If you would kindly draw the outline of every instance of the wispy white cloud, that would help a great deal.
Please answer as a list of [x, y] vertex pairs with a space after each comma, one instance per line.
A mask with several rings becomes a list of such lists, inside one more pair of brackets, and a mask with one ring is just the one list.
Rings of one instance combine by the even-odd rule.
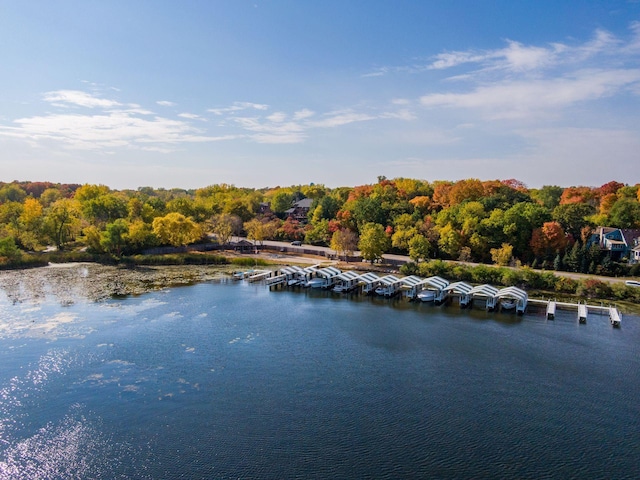
[[293, 116], [294, 120], [303, 120], [311, 117], [315, 115], [315, 112], [306, 108], [295, 112]]
[[156, 105], [157, 104], [161, 106], [169, 107], [176, 106], [177, 104], [173, 102], [164, 100], [159, 100], [161, 101], [156, 101]]
[[197, 114], [190, 113], [186, 112], [178, 114], [178, 117], [187, 119], [196, 120], [204, 120], [203, 117]]
[[45, 93], [43, 96], [44, 100], [57, 106], [63, 106], [67, 107], [72, 106], [77, 106], [89, 108], [94, 108], [98, 107], [105, 108], [120, 106], [119, 102], [112, 100], [97, 97], [86, 92], [74, 90], [59, 90]]
[[276, 112], [265, 118], [270, 121], [276, 123], [280, 123], [285, 121], [287, 117], [287, 114], [283, 112]]
[[[43, 97], [51, 106], [62, 108], [61, 112], [15, 119], [10, 125], [0, 125], [0, 136], [26, 140], [37, 146], [43, 142], [56, 142], [70, 149], [83, 150], [101, 150], [107, 153], [110, 149], [123, 147], [161, 152], [170, 151], [176, 144], [187, 143], [211, 142], [238, 138], [234, 135], [209, 135], [204, 131], [196, 128], [186, 121], [154, 116], [152, 112], [143, 108], [137, 104], [123, 104], [114, 100], [98, 97], [86, 92], [74, 90], [59, 90], [45, 93]], [[68, 107], [80, 107], [91, 109], [91, 113], [68, 113]], [[181, 114], [178, 116], [189, 120], [201, 118], [195, 114]]]
[[335, 128], [355, 123], [383, 119], [413, 120], [415, 117], [406, 109], [372, 113], [358, 112], [352, 109], [347, 109], [328, 112], [319, 116], [314, 112], [308, 109], [297, 110], [292, 116], [280, 111], [263, 117], [259, 116], [232, 116], [228, 119], [237, 126], [249, 132], [248, 137], [257, 143], [300, 143], [306, 140], [314, 129], [320, 129]]
[[365, 113], [361, 113], [350, 110], [343, 110], [341, 111], [336, 111], [325, 114], [323, 119], [311, 122], [309, 125], [317, 128], [329, 128], [341, 126], [357, 122], [361, 122], [375, 119], [377, 117], [373, 115]]
[[421, 106], [432, 108], [437, 107], [477, 109], [484, 118], [494, 119], [557, 116], [565, 108], [573, 105], [626, 93], [636, 94], [640, 88], [640, 71], [634, 46], [637, 41], [640, 46], [640, 23], [632, 23], [630, 40], [624, 41], [604, 30], [597, 30], [591, 39], [581, 44], [569, 45], [554, 43], [544, 47], [528, 46], [509, 40], [505, 48], [488, 51], [468, 51], [443, 53], [436, 56], [429, 68], [442, 70], [469, 65], [472, 69], [454, 77], [471, 85], [470, 89], [464, 90], [460, 88], [447, 92], [430, 92], [420, 98]]
[[507, 80], [494, 84], [478, 86], [470, 92], [458, 93], [435, 93], [426, 95], [420, 98], [420, 103], [426, 107], [451, 107], [481, 109], [485, 116], [492, 118], [515, 118], [546, 113], [580, 102], [611, 96], [627, 88], [633, 88], [640, 80], [640, 69], [618, 70], [584, 70], [559, 78], [513, 81]]
[[222, 115], [241, 111], [246, 110], [258, 110], [263, 111], [268, 109], [270, 107], [268, 105], [248, 102], [236, 102], [232, 105], [227, 107], [217, 108], [208, 109], [207, 111], [216, 115]]

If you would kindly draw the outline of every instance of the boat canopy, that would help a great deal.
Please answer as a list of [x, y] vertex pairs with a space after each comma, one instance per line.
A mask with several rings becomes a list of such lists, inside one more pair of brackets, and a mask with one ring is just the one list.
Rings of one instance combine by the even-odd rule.
[[495, 297], [500, 298], [510, 298], [521, 301], [527, 301], [528, 297], [526, 292], [516, 287], [510, 286], [512, 287], [507, 287], [499, 290]]
[[412, 276], [403, 277], [401, 280], [402, 283], [408, 287], [411, 288], [418, 286], [423, 280], [423, 279], [414, 275], [410, 275]]
[[360, 282], [366, 284], [372, 284], [377, 282], [381, 279], [376, 274], [371, 272], [368, 272], [361, 275], [360, 276]]
[[461, 282], [456, 282], [446, 286], [443, 290], [448, 292], [452, 292], [464, 295], [468, 295], [473, 289], [473, 287], [465, 282], [459, 281]]
[[345, 271], [336, 276], [335, 278], [339, 280], [346, 281], [352, 281], [356, 280], [360, 278], [360, 275], [354, 271]]
[[429, 286], [434, 288], [439, 291], [443, 290], [449, 285], [448, 281], [438, 276], [431, 276], [421, 281], [420, 284], [422, 286]]
[[495, 298], [499, 290], [495, 287], [488, 284], [484, 284], [474, 287], [468, 294], [476, 296], [482, 296], [486, 297]]
[[398, 278], [393, 275], [387, 275], [378, 279], [378, 281], [382, 284], [386, 286], [395, 285], [403, 282]]
[[304, 270], [300, 267], [296, 266], [289, 266], [279, 269], [282, 274], [288, 275], [305, 274]]
[[342, 273], [339, 269], [329, 266], [331, 267], [327, 267], [316, 270], [315, 274], [323, 277], [328, 278], [336, 277]]

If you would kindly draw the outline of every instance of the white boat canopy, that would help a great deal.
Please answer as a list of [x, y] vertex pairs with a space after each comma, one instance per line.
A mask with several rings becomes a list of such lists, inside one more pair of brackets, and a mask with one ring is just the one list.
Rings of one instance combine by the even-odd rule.
[[524, 291], [516, 287], [510, 286], [512, 287], [507, 287], [499, 290], [495, 297], [500, 298], [510, 298], [524, 302], [526, 302], [528, 298], [528, 294]]
[[408, 287], [411, 288], [418, 286], [423, 280], [423, 279], [414, 275], [410, 275], [412, 276], [403, 277], [401, 280], [402, 283]]
[[379, 282], [385, 286], [396, 285], [403, 282], [401, 280], [393, 275], [387, 275], [378, 279]]
[[368, 272], [361, 275], [360, 276], [360, 282], [366, 284], [371, 284], [376, 283], [381, 279], [375, 273], [371, 272]]
[[488, 284], [485, 284], [474, 287], [469, 293], [469, 294], [474, 296], [483, 297], [495, 298], [499, 290], [495, 287]]
[[465, 282], [459, 281], [446, 286], [443, 290], [448, 292], [452, 292], [464, 295], [468, 295], [473, 289], [473, 287]]
[[328, 278], [336, 277], [342, 273], [340, 270], [334, 267], [327, 267], [316, 270], [315, 274], [323, 277]]
[[360, 275], [354, 271], [345, 271], [336, 276], [335, 278], [339, 280], [346, 281], [352, 281], [356, 280], [360, 278]]
[[434, 288], [439, 291], [443, 290], [450, 285], [448, 281], [438, 276], [431, 276], [421, 281], [419, 285], [426, 286], [430, 286]]

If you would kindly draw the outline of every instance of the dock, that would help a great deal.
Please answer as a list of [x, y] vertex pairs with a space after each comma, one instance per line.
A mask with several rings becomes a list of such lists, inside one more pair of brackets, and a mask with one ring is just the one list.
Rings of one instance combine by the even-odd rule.
[[465, 282], [456, 282], [451, 284], [445, 279], [438, 277], [421, 278], [416, 276], [398, 277], [391, 275], [380, 276], [372, 272], [358, 273], [354, 271], [342, 272], [334, 267], [324, 267], [315, 265], [304, 269], [297, 266], [286, 266], [276, 271], [266, 270], [252, 270], [234, 273], [233, 278], [253, 282], [263, 281], [269, 287], [281, 286], [285, 288], [296, 287], [320, 288], [340, 293], [353, 292], [368, 295], [379, 295], [389, 298], [401, 294], [410, 300], [433, 301], [436, 305], [451, 303], [444, 301], [454, 297], [461, 308], [471, 307], [474, 302], [481, 304], [487, 311], [514, 311], [518, 314], [524, 314], [529, 303], [539, 309], [545, 309], [547, 320], [555, 320], [557, 309], [576, 311], [579, 324], [586, 324], [589, 312], [595, 312], [603, 315], [608, 314], [612, 327], [620, 327], [622, 315], [615, 306], [589, 305], [585, 302], [572, 303], [553, 300], [529, 298], [525, 291], [513, 286], [500, 289], [488, 284], [473, 287]]
[[550, 301], [547, 303], [546, 314], [546, 318], [550, 320], [551, 320], [555, 319], [556, 307], [557, 305], [556, 301]]
[[578, 303], [578, 321], [583, 324], [586, 323], [587, 319], [587, 314], [588, 312], [587, 305], [582, 303]]
[[609, 316], [610, 322], [613, 327], [620, 327], [621, 323], [621, 315], [617, 308], [613, 307], [609, 307]]

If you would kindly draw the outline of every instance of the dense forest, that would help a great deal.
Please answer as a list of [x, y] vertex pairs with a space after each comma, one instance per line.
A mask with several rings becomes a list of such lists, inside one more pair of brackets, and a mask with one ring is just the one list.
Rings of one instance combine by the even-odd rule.
[[[219, 184], [195, 190], [140, 188], [136, 190], [115, 190], [103, 185], [83, 185], [20, 181], [0, 184], [0, 263], [7, 264], [19, 257], [55, 247], [59, 250], [78, 250], [120, 257], [164, 245], [181, 246], [207, 241], [213, 233], [218, 242], [224, 244], [237, 234], [258, 242], [269, 239], [291, 241], [298, 240], [317, 245], [326, 245], [343, 254], [360, 249], [364, 258], [373, 261], [388, 252], [407, 254], [417, 262], [433, 259], [447, 259], [611, 275], [637, 273], [626, 258], [614, 259], [589, 240], [597, 225], [627, 229], [640, 228], [640, 185], [631, 186], [613, 181], [598, 187], [572, 187], [546, 186], [534, 190], [515, 180], [484, 181], [469, 179], [453, 182], [379, 177], [377, 183], [353, 187], [330, 188], [315, 184], [258, 189]], [[302, 218], [291, 214], [292, 206], [306, 198], [309, 212]]]

